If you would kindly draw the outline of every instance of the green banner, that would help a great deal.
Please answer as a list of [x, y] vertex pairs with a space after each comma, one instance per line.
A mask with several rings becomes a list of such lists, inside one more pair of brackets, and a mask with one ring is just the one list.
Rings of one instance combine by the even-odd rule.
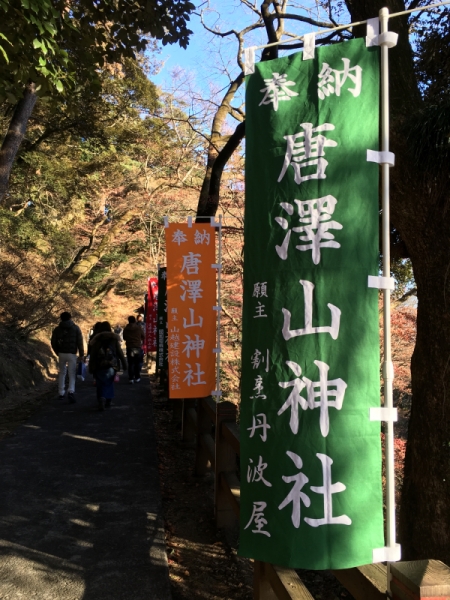
[[315, 49], [315, 59], [303, 60], [302, 53], [257, 64], [247, 83], [246, 108], [246, 187], [241, 419], [241, 512], [240, 555], [284, 566], [311, 569], [342, 569], [373, 562], [372, 551], [384, 546], [382, 500], [380, 422], [369, 421], [369, 409], [380, 405], [378, 291], [368, 287], [368, 275], [378, 275], [378, 165], [367, 161], [367, 150], [378, 150], [379, 72], [379, 48], [367, 48], [361, 39]]
[[168, 339], [167, 316], [167, 267], [159, 267], [158, 272], [158, 296], [159, 300], [158, 304], [157, 321], [157, 354], [156, 363], [157, 369], [168, 369]]

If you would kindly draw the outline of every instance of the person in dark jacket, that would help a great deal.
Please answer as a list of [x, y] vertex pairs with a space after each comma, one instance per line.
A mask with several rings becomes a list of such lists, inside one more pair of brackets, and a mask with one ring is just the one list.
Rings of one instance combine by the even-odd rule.
[[133, 316], [128, 316], [128, 323], [123, 331], [123, 338], [126, 344], [126, 349], [127, 355], [129, 380], [131, 384], [133, 384], [140, 381], [140, 374], [143, 354], [142, 345], [145, 336], [142, 327], [136, 322], [136, 318]]
[[62, 400], [65, 398], [65, 381], [67, 369], [68, 369], [69, 378], [68, 399], [70, 403], [75, 403], [75, 397], [76, 370], [77, 362], [77, 350], [81, 360], [84, 355], [84, 347], [82, 334], [80, 328], [72, 321], [70, 312], [65, 311], [60, 316], [61, 321], [57, 327], [53, 330], [51, 338], [51, 345], [54, 352], [58, 355], [59, 361], [59, 375], [58, 379], [59, 399]]
[[114, 380], [116, 372], [120, 369], [120, 363], [124, 371], [127, 370], [127, 363], [122, 350], [119, 336], [113, 332], [110, 323], [106, 321], [101, 323], [97, 333], [92, 339], [89, 346], [90, 359], [89, 364], [89, 371], [94, 375], [96, 382], [97, 398], [99, 410], [103, 411], [105, 406], [109, 407], [114, 397]]

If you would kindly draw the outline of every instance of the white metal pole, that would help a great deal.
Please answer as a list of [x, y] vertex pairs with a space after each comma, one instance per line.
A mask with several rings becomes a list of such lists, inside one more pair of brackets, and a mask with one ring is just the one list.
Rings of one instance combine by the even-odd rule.
[[[222, 215], [219, 215], [218, 240], [218, 264], [219, 266], [218, 270], [217, 293], [217, 345], [216, 368], [216, 388], [217, 392], [220, 392], [220, 376], [221, 354], [221, 334], [220, 330], [221, 324], [221, 281], [222, 259]], [[220, 396], [215, 397], [220, 399]]]
[[[385, 444], [386, 494], [386, 544], [388, 548], [394, 548], [396, 540], [395, 505], [394, 452], [394, 442], [393, 421], [388, 419], [386, 423]], [[391, 322], [390, 289], [383, 289], [383, 296], [384, 358], [383, 368], [384, 390], [384, 406], [389, 409], [393, 409], [393, 368], [391, 350]], [[390, 259], [390, 181], [389, 166], [386, 162], [381, 165], [382, 171], [382, 244], [383, 264], [383, 276], [390, 279]], [[387, 44], [381, 44], [381, 149], [384, 153], [389, 151], [389, 77], [388, 48]], [[380, 27], [381, 34], [388, 31], [389, 9], [385, 7], [379, 11]], [[387, 589], [390, 594], [390, 571], [388, 562], [387, 577]]]

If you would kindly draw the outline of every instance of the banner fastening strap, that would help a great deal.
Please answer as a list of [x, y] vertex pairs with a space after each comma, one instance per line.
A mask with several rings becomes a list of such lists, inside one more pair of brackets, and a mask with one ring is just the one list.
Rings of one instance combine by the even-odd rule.
[[218, 270], [222, 269], [222, 264], [211, 264], [211, 268], [218, 269]]
[[302, 59], [307, 60], [314, 59], [315, 55], [315, 47], [316, 33], [308, 33], [303, 36], [303, 45], [304, 43]]
[[368, 287], [373, 288], [387, 290], [395, 290], [395, 281], [393, 277], [374, 276], [368, 275]]
[[213, 353], [218, 354], [222, 353], [221, 352], [221, 348], [214, 348], [213, 351]]
[[217, 311], [221, 311], [222, 309], [222, 307], [220, 306], [215, 306], [214, 305], [213, 310]]
[[252, 46], [244, 49], [244, 75], [250, 75], [255, 73], [255, 53], [256, 47]]
[[396, 543], [393, 547], [387, 547], [377, 548], [373, 549], [373, 563], [388, 562], [398, 562], [401, 558], [401, 545]]
[[212, 391], [211, 394], [213, 396], [218, 396], [218, 397], [222, 396], [222, 392], [219, 390], [214, 390], [216, 391]]
[[192, 228], [192, 216], [188, 216], [187, 219], [187, 223], [189, 228]]
[[389, 151], [376, 151], [367, 149], [367, 162], [374, 162], [380, 164], [387, 164], [392, 168], [395, 164], [395, 154]]
[[377, 43], [380, 29], [380, 25], [379, 18], [375, 17], [367, 20], [366, 37], [366, 47], [370, 47], [378, 45]]
[[164, 227], [167, 228], [169, 227], [169, 223], [168, 218], [167, 216], [164, 216]]
[[398, 422], [398, 413], [397, 408], [379, 407], [371, 407], [369, 413], [369, 421], [383, 421]]
[[221, 227], [221, 222], [220, 220], [218, 221], [215, 220], [215, 217], [210, 217], [210, 225], [213, 227]]

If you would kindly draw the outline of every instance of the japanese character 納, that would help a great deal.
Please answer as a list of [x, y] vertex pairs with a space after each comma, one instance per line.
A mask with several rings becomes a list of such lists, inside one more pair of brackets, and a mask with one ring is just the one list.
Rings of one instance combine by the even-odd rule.
[[342, 87], [348, 78], [354, 83], [355, 88], [349, 88], [348, 91], [355, 97], [360, 96], [362, 81], [362, 69], [360, 66], [350, 67], [350, 60], [347, 58], [342, 58], [344, 65], [344, 69], [340, 71], [336, 69], [332, 69], [327, 63], [323, 63], [322, 68], [318, 76], [318, 95], [320, 99], [324, 99], [332, 94], [340, 96]]

